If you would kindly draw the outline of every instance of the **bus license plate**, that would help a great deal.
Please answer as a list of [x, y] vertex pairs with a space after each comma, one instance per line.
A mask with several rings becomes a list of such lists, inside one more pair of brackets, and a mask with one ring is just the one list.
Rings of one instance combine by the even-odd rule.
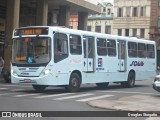
[[24, 82], [27, 83], [31, 83], [31, 80], [29, 79], [24, 79]]

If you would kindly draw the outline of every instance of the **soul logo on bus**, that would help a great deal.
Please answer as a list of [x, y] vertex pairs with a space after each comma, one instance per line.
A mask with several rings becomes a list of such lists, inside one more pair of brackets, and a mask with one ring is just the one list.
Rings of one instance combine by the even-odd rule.
[[144, 62], [142, 61], [131, 61], [133, 62], [129, 65], [132, 66], [144, 66]]

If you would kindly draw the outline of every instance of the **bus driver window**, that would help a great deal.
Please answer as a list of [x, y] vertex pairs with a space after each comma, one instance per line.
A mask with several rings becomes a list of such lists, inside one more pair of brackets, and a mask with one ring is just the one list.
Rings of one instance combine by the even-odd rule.
[[68, 57], [68, 38], [66, 34], [60, 33], [55, 33], [54, 36], [54, 61], [55, 63], [60, 61]]

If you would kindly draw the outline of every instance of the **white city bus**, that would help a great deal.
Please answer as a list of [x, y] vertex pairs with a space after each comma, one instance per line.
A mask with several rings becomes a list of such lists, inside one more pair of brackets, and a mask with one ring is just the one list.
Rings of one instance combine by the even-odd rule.
[[156, 74], [156, 45], [154, 41], [139, 39], [131, 37], [125, 37], [92, 32], [76, 30], [60, 27], [38, 26], [34, 26], [30, 27], [26, 27], [15, 29], [13, 33], [13, 46], [12, 53], [11, 76], [11, 83], [27, 83], [32, 84], [33, 88], [38, 91], [42, 91], [49, 86], [64, 86], [67, 90], [71, 92], [75, 92], [79, 90], [81, 84], [90, 83], [95, 83], [99, 87], [107, 87], [110, 82], [120, 83], [123, 87], [133, 87], [135, 84], [135, 80], [142, 80], [153, 79]]

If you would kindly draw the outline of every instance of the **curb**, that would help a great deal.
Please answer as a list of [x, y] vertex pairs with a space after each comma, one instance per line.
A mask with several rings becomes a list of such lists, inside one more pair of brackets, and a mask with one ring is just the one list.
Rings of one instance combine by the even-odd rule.
[[87, 104], [93, 107], [97, 107], [98, 108], [114, 110], [121, 111], [146, 111], [151, 112], [149, 111], [153, 112], [157, 113], [157, 112], [160, 114], [160, 112], [157, 111], [159, 111], [160, 111], [160, 103], [158, 102], [160, 98], [160, 95], [132, 95], [134, 96], [129, 96], [123, 97], [117, 100], [95, 100], [87, 102]]

